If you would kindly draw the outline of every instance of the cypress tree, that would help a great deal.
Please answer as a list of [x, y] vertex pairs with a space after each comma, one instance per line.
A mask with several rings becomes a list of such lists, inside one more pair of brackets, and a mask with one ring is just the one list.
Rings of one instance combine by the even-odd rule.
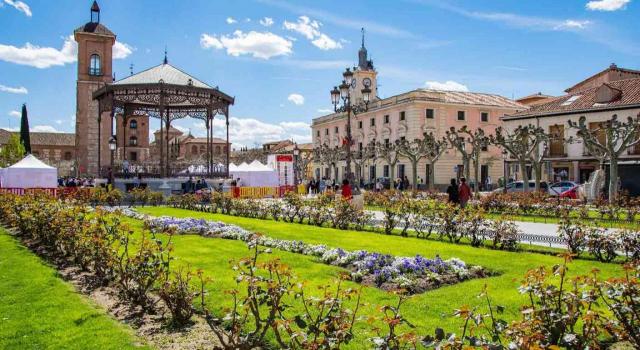
[[29, 129], [29, 124], [28, 120], [26, 104], [23, 104], [22, 109], [21, 121], [20, 134], [20, 140], [25, 150], [26, 154], [31, 154], [31, 149]]

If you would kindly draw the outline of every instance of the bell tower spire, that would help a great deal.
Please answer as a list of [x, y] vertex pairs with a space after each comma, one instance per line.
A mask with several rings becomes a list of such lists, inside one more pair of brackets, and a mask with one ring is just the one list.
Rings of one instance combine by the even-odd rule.
[[91, 23], [99, 23], [100, 21], [100, 8], [96, 0], [94, 0], [90, 10], [91, 14]]
[[362, 42], [361, 48], [365, 48], [365, 29], [363, 28], [361, 28]]

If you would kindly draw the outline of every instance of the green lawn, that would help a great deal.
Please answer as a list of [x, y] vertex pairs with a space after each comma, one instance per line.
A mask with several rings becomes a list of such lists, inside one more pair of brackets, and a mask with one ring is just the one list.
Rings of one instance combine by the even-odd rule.
[[[518, 307], [527, 300], [516, 290], [526, 270], [543, 265], [549, 267], [562, 262], [558, 257], [527, 252], [506, 252], [409, 237], [390, 236], [368, 232], [348, 231], [304, 225], [197, 212], [163, 207], [137, 209], [141, 212], [159, 216], [189, 217], [202, 218], [236, 224], [247, 229], [280, 239], [299, 240], [314, 244], [320, 244], [352, 250], [362, 249], [401, 256], [411, 256], [418, 254], [428, 257], [439, 255], [443, 258], [457, 257], [470, 264], [477, 264], [499, 272], [500, 276], [472, 280], [413, 296], [404, 309], [404, 315], [417, 326], [418, 334], [431, 334], [436, 326], [443, 326], [452, 331], [458, 331], [459, 321], [450, 317], [453, 310], [463, 304], [476, 305], [480, 303], [476, 296], [486, 283], [495, 303], [507, 306], [507, 318], [515, 318], [518, 312]], [[188, 235], [174, 237], [175, 255], [182, 262], [204, 270], [206, 274], [214, 278], [214, 283], [210, 284], [209, 305], [218, 310], [226, 301], [220, 292], [234, 286], [234, 274], [229, 268], [228, 260], [248, 255], [248, 250], [242, 242]], [[275, 250], [274, 254], [290, 265], [301, 279], [308, 280], [312, 286], [331, 283], [339, 268], [318, 263], [312, 257]], [[588, 273], [594, 268], [600, 269], [605, 277], [621, 273], [620, 265], [604, 264], [588, 260], [577, 260], [570, 264], [570, 275]], [[363, 315], [375, 314], [377, 305], [388, 303], [394, 298], [375, 288], [365, 288], [364, 301], [370, 305], [363, 309]], [[369, 334], [359, 334], [356, 348], [363, 347]], [[140, 221], [128, 220], [140, 229]]]
[[104, 311], [93, 305], [83, 296], [76, 293], [71, 285], [60, 279], [53, 268], [44, 264], [40, 259], [20, 244], [4, 230], [0, 229], [0, 349], [127, 349], [140, 348], [141, 341], [135, 336], [130, 328], [111, 318]]

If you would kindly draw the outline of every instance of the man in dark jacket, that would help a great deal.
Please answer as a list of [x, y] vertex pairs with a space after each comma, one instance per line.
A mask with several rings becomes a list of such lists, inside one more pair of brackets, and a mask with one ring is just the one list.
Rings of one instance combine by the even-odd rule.
[[453, 203], [455, 204], [459, 203], [458, 186], [456, 179], [452, 178], [450, 184], [447, 189], [446, 191], [448, 195], [448, 197], [449, 203]]

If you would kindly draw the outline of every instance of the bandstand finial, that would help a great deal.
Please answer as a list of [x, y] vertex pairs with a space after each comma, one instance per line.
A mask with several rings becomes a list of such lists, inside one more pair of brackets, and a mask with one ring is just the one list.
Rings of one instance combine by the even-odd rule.
[[165, 45], [164, 56], [163, 64], [168, 64], [167, 49], [167, 48]]

